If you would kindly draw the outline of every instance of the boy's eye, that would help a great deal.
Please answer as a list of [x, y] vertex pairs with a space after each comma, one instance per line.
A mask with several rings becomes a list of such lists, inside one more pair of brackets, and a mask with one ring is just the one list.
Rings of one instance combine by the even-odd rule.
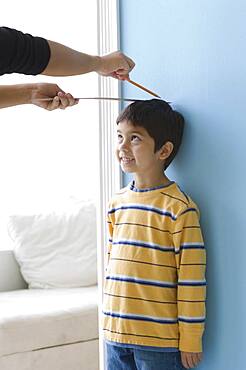
[[134, 135], [132, 135], [131, 139], [133, 142], [137, 142], [141, 140], [140, 139], [138, 136]]
[[118, 142], [121, 142], [123, 139], [122, 135], [120, 134], [117, 135]]

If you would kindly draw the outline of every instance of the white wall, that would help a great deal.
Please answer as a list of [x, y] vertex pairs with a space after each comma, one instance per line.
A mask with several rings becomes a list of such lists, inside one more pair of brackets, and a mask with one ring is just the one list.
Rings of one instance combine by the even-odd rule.
[[[98, 102], [82, 101], [78, 105], [69, 109], [49, 112], [34, 106], [23, 106], [4, 109], [0, 110], [0, 248], [8, 248], [8, 238], [5, 227], [8, 214], [18, 212], [26, 212], [31, 209], [60, 198], [75, 197], [95, 197], [97, 193], [98, 175], [96, 170], [98, 157]], [[1, 13], [0, 17], [1, 25], [14, 28], [29, 33], [62, 43], [72, 48], [91, 54], [97, 54], [97, 17], [96, 0], [82, 1], [71, 3], [44, 1], [40, 2], [12, 0], [1, 4]], [[8, 75], [0, 76], [0, 85], [30, 82], [48, 82], [57, 83], [61, 88], [77, 97], [86, 96], [96, 96], [98, 92], [98, 79], [95, 73], [80, 76], [60, 78], [41, 76]]]

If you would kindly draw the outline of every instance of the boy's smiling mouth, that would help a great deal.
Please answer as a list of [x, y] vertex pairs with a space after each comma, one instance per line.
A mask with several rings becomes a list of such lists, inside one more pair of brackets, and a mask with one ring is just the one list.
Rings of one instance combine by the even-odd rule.
[[134, 161], [134, 158], [129, 157], [125, 156], [121, 156], [120, 159], [123, 164], [128, 164]]

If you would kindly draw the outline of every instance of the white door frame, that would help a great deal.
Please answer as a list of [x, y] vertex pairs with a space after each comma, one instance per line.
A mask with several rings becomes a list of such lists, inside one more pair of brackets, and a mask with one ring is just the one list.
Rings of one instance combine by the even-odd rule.
[[[115, 122], [120, 110], [120, 104], [115, 101], [99, 101], [99, 177], [100, 175], [99, 184], [100, 192], [98, 202], [98, 234], [97, 238], [98, 244], [98, 275], [99, 297], [99, 340], [100, 362], [100, 370], [104, 370], [105, 368], [103, 335], [101, 326], [103, 286], [105, 265], [104, 266], [107, 237], [107, 232], [106, 217], [108, 201], [114, 193], [118, 191], [121, 186], [121, 174], [119, 165], [116, 161], [114, 153], [115, 141]], [[98, 4], [98, 54], [103, 55], [114, 51], [119, 50], [119, 7], [118, 0], [97, 0]], [[118, 80], [108, 77], [99, 77], [99, 92], [100, 96], [111, 97], [118, 97], [120, 94], [119, 84]]]

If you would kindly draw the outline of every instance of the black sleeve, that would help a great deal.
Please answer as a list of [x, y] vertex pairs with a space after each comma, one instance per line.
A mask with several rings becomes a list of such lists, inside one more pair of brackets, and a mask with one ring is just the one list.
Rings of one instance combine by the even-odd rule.
[[0, 75], [11, 73], [18, 73], [30, 75], [37, 75], [44, 71], [50, 59], [50, 49], [47, 40], [40, 37], [34, 37], [29, 34], [25, 34], [19, 31], [5, 27], [0, 27]]

